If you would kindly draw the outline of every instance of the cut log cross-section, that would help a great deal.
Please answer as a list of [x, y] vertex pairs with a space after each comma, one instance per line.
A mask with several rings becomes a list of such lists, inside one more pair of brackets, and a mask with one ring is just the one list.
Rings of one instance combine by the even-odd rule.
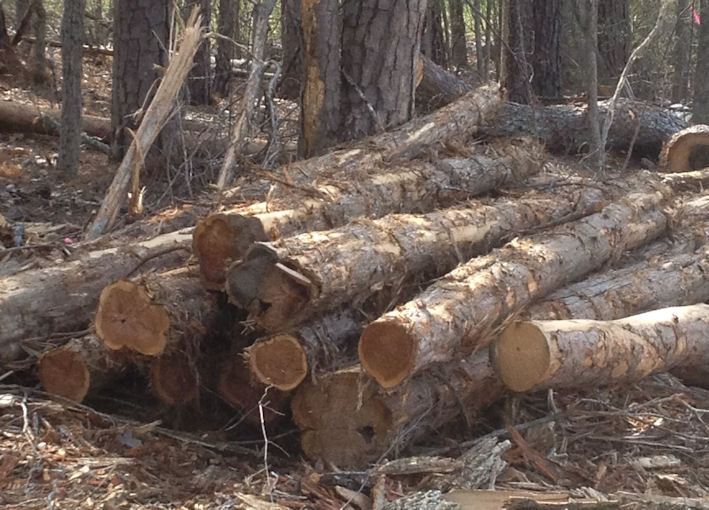
[[609, 205], [600, 212], [535, 237], [518, 239], [484, 257], [471, 260], [437, 281], [415, 299], [384, 315], [372, 323], [364, 330], [359, 343], [359, 356], [364, 368], [383, 387], [392, 388], [412, 375], [435, 363], [449, 361], [462, 352], [471, 352], [486, 345], [492, 340], [494, 328], [524, 306], [571, 281], [578, 279], [596, 269], [611, 258], [627, 250], [641, 246], [664, 231], [667, 223], [666, 216], [657, 208], [664, 198], [662, 193], [635, 194]]
[[423, 215], [392, 215], [376, 220], [359, 220], [332, 231], [305, 233], [273, 243], [257, 243], [248, 253], [245, 261], [228, 270], [226, 289], [231, 301], [249, 311], [249, 315], [263, 330], [274, 332], [294, 325], [317, 313], [327, 311], [345, 304], [356, 306], [364, 301], [378, 289], [412, 277], [416, 281], [440, 276], [471, 257], [486, 252], [505, 241], [510, 234], [566, 219], [575, 213], [578, 217], [598, 211], [606, 198], [597, 188], [567, 189], [563, 195], [532, 193], [516, 200], [499, 200], [490, 205], [472, 203], [466, 208], [447, 209]]
[[658, 167], [660, 171], [669, 172], [686, 172], [703, 169], [709, 167], [709, 126], [703, 125], [695, 125], [674, 134], [663, 144]]
[[133, 281], [121, 280], [105, 287], [101, 294], [95, 319], [96, 333], [107, 348], [115, 350], [126, 349], [148, 357], [171, 353], [185, 342], [198, 342], [209, 330], [216, 320], [219, 312], [217, 296], [203, 289], [198, 278], [191, 276], [185, 268], [164, 273], [150, 274]]
[[[467, 197], [481, 194], [539, 171], [542, 161], [534, 152], [510, 145], [501, 156], [481, 156], [445, 159], [435, 164], [416, 162], [391, 173], [351, 174], [335, 182], [321, 184], [315, 187], [318, 197], [295, 191], [279, 200], [253, 206], [246, 211], [210, 215], [195, 228], [193, 249], [200, 262], [200, 271], [206, 287], [222, 290], [226, 269], [231, 262], [242, 259], [255, 241], [270, 241], [308, 231], [325, 230], [342, 225], [357, 217], [378, 218], [391, 213], [426, 212], [438, 207], [445, 207]], [[261, 210], [270, 212], [251, 214]]]
[[685, 365], [700, 366], [709, 364], [709, 305], [702, 304], [683, 307], [666, 308], [613, 321], [571, 320], [557, 321], [520, 321], [507, 327], [493, 347], [495, 367], [504, 383], [512, 390], [522, 392], [548, 388], [580, 388], [636, 381], [654, 373]]
[[183, 353], [177, 352], [153, 359], [150, 364], [150, 381], [153, 392], [164, 403], [170, 405], [183, 405], [198, 399], [199, 395], [199, 379], [197, 371], [190, 359]]

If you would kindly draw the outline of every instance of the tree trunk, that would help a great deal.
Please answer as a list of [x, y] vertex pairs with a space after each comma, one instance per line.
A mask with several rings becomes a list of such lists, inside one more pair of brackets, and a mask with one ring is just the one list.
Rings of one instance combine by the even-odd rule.
[[156, 273], [139, 277], [134, 280], [120, 280], [105, 287], [101, 293], [95, 317], [96, 333], [106, 347], [113, 350], [125, 349], [147, 356], [155, 356], [172, 353], [179, 347], [182, 351], [197, 352], [201, 340], [215, 323], [219, 309], [216, 295], [204, 290], [197, 279], [188, 274], [184, 268], [164, 273]]
[[503, 55], [502, 84], [509, 92], [509, 100], [517, 103], [530, 104], [532, 100], [530, 78], [532, 72], [530, 58], [533, 48], [533, 38], [534, 2], [527, 0], [507, 0], [504, 21], [506, 25], [506, 39], [502, 51]]
[[513, 233], [536, 228], [568, 218], [572, 215], [583, 216], [596, 210], [606, 197], [596, 189], [582, 189], [575, 192], [565, 188], [565, 194], [536, 195], [527, 199], [501, 200], [490, 205], [472, 204], [467, 208], [446, 209], [423, 215], [389, 215], [378, 220], [354, 222], [335, 230], [306, 233], [270, 244], [256, 244], [248, 253], [243, 263], [231, 267], [227, 275], [226, 289], [231, 301], [249, 311], [249, 318], [265, 330], [271, 332], [280, 331], [298, 324], [308, 318], [346, 304], [356, 307], [365, 302], [377, 289], [395, 286], [399, 281], [415, 284], [439, 277], [474, 256], [482, 254], [499, 245]]
[[0, 0], [0, 48], [4, 49], [9, 46], [9, 36], [7, 30], [7, 26], [5, 14], [3, 6]]
[[17, 30], [27, 12], [27, 10], [30, 6], [31, 0], [15, 0], [15, 30]]
[[529, 57], [529, 64], [533, 72], [531, 84], [534, 93], [546, 99], [558, 100], [562, 98], [561, 67], [561, 53], [560, 49], [561, 33], [561, 0], [535, 0], [533, 10], [533, 26], [534, 32], [531, 55]]
[[482, 39], [483, 37], [481, 20], [482, 16], [480, 0], [473, 0], [471, 12], [474, 22], [475, 39], [476, 65], [478, 73], [482, 80], [488, 80], [487, 67], [487, 63], [483, 49]]
[[35, 83], [42, 84], [49, 82], [51, 78], [46, 57], [46, 34], [47, 30], [46, 11], [44, 7], [43, 0], [32, 0], [32, 7], [33, 11], [32, 22], [36, 40], [32, 47], [30, 56], [32, 63], [32, 75]]
[[[111, 112], [113, 137], [112, 146], [114, 157], [121, 159], [133, 140], [128, 130], [136, 131], [139, 122], [133, 115], [149, 104], [155, 90], [155, 82], [162, 76], [156, 66], [165, 67], [168, 62], [167, 48], [170, 29], [171, 10], [173, 2], [169, 0], [114, 0], [114, 44], [112, 106]], [[165, 152], [170, 152], [170, 142], [173, 137], [170, 129], [163, 128], [157, 146]]]
[[[188, 77], [188, 87], [190, 104], [197, 105], [209, 105], [211, 101], [211, 63], [209, 39], [205, 38], [198, 49], [194, 59], [194, 64]], [[187, 18], [193, 7], [199, 6], [199, 11], [202, 17], [202, 23], [205, 33], [209, 31], [211, 16], [211, 0], [189, 0], [186, 4]]]
[[599, 81], [603, 84], [614, 88], [629, 58], [632, 48], [632, 36], [630, 0], [598, 0], [597, 34], [598, 74]]
[[338, 9], [339, 5], [338, 0], [302, 0], [302, 38], [304, 53], [305, 82], [302, 98], [300, 151], [305, 158], [321, 154], [337, 142], [340, 123], [340, 91], [341, 87], [340, 52], [340, 42], [342, 31]]
[[703, 169], [709, 167], [709, 126], [703, 125], [695, 125], [675, 133], [664, 142], [662, 149], [658, 165], [658, 169], [665, 172], [685, 172]]
[[234, 261], [242, 259], [254, 242], [275, 240], [307, 231], [325, 230], [342, 225], [358, 217], [378, 218], [391, 213], [411, 213], [431, 210], [437, 207], [453, 205], [457, 201], [502, 187], [539, 171], [541, 166], [538, 157], [522, 149], [508, 149], [508, 155], [495, 158], [481, 156], [462, 159], [445, 159], [436, 164], [416, 163], [390, 174], [365, 175], [354, 183], [343, 179], [336, 184], [322, 184], [316, 188], [319, 198], [314, 200], [310, 194], [293, 192], [281, 201], [258, 204], [262, 209], [274, 212], [256, 213], [242, 211], [235, 214], [219, 214], [211, 215], [199, 223], [195, 230], [193, 248], [200, 263], [200, 272], [206, 287], [214, 289], [223, 289], [227, 267]]
[[113, 354], [105, 349], [100, 340], [93, 333], [82, 337], [69, 340], [64, 346], [51, 349], [40, 356], [38, 362], [38, 376], [42, 385], [47, 392], [81, 403], [87, 395], [94, 393], [105, 387], [118, 377], [125, 367], [126, 359], [119, 354]]
[[[304, 45], [305, 25], [301, 31], [302, 8], [300, 0], [281, 0], [281, 44], [283, 53], [282, 62], [282, 74], [278, 89], [278, 96], [294, 100], [300, 97], [305, 84], [306, 70], [304, 59], [307, 55]], [[322, 2], [317, 3], [310, 0], [308, 7], [312, 13], [314, 6], [323, 9]], [[326, 25], [320, 29], [323, 37], [331, 28]], [[338, 44], [336, 48], [339, 55], [339, 38], [332, 40]], [[337, 15], [337, 5], [333, 14]], [[334, 19], [329, 20], [337, 25]], [[337, 60], [338, 70], [339, 72], [339, 60]]]
[[3, 319], [0, 334], [0, 360], [12, 360], [21, 353], [21, 343], [28, 341], [41, 341], [54, 334], [65, 333], [84, 329], [93, 320], [100, 293], [104, 287], [139, 270], [143, 272], [155, 268], [175, 267], [185, 262], [189, 254], [191, 231], [167, 234], [136, 243], [127, 243], [114, 247], [76, 254], [74, 260], [36, 270], [28, 270], [0, 280], [0, 315]]
[[678, 7], [678, 18], [676, 28], [676, 35], [673, 56], [672, 90], [671, 95], [672, 101], [676, 103], [685, 103], [689, 98], [689, 72], [691, 49], [691, 30], [692, 16], [688, 0], [679, 0], [677, 5]]
[[85, 0], [69, 0], [64, 3], [61, 29], [62, 47], [62, 103], [60, 143], [57, 167], [68, 177], [75, 177], [78, 172], [80, 155], [82, 108], [81, 90], [84, 26], [84, 13], [86, 6]]
[[649, 194], [640, 193], [607, 206], [600, 212], [536, 237], [516, 240], [484, 257], [473, 259], [437, 281], [415, 299], [376, 320], [365, 329], [359, 342], [359, 354], [363, 367], [385, 388], [395, 387], [409, 377], [435, 363], [448, 361], [463, 353], [472, 352], [489, 343], [496, 327], [528, 303], [551, 292], [567, 282], [578, 279], [596, 269], [616, 254], [640, 246], [663, 232], [668, 219], [657, 208], [663, 197], [658, 192]]
[[344, 140], [353, 140], [400, 125], [411, 119], [414, 113], [414, 94], [421, 33], [426, 0], [396, 0], [385, 8], [376, 0], [345, 0], [343, 4], [342, 69], [344, 81], [341, 116], [343, 122], [341, 135]]
[[442, 25], [441, 6], [442, 0], [429, 0], [424, 21], [424, 26], [422, 34], [421, 53], [443, 68], [448, 68], [448, 61]]
[[467, 67], [468, 63], [467, 54], [466, 29], [464, 15], [464, 11], [463, 0], [448, 0], [450, 9], [451, 33], [451, 64], [458, 68]]
[[706, 366], [709, 362], [709, 305], [699, 304], [690, 306], [660, 309], [622, 319], [611, 321], [576, 320], [572, 321], [526, 321], [514, 323], [506, 328], [493, 346], [494, 365], [504, 383], [514, 391], [523, 392], [551, 388], [587, 388], [639, 381], [654, 373], [684, 366]]
[[506, 391], [491, 367], [486, 351], [442, 365], [436, 374], [423, 374], [413, 379], [407, 387], [395, 392], [382, 392], [366, 378], [358, 366], [328, 374], [317, 381], [306, 381], [298, 388], [292, 402], [293, 419], [301, 431], [301, 445], [305, 455], [314, 460], [319, 459], [342, 468], [361, 468], [387, 454], [394, 456], [416, 438], [431, 436], [441, 427], [462, 413], [473, 424], [482, 409], [503, 395]]
[[700, 124], [709, 124], [709, 80], [703, 79], [703, 77], [709, 76], [709, 25], [706, 21], [709, 17], [709, 0], [700, 0], [701, 9], [701, 16], [705, 21], [698, 27], [698, 34], [697, 57], [695, 74], [693, 114], [692, 119], [693, 123]]
[[[217, 50], [213, 90], [224, 97], [228, 97], [229, 93], [229, 85], [232, 69], [232, 60], [237, 54], [237, 49], [233, 42], [220, 37], [217, 41]], [[239, 30], [239, 12], [240, 0], [219, 0], [218, 25], [218, 33], [227, 38], [231, 39], [238, 40]]]
[[[590, 143], [587, 126], [586, 108], [572, 105], [554, 105], [533, 108], [508, 102], [501, 111], [495, 124], [481, 127], [481, 132], [487, 135], [508, 137], [522, 134], [535, 136], [551, 151], [557, 153], [576, 153], [585, 149]], [[665, 140], [688, 126], [685, 122], [664, 109], [633, 101], [620, 99], [616, 105], [613, 123], [610, 128], [607, 145], [608, 149], [621, 150], [628, 150], [633, 140], [633, 156], [640, 157], [657, 158]], [[608, 101], [599, 102], [600, 115], [599, 124], [608, 115]], [[640, 128], [635, 136], [638, 123]]]
[[431, 111], [446, 105], [456, 100], [473, 89], [473, 86], [457, 77], [456, 75], [445, 70], [440, 67], [427, 57], [422, 55], [421, 59], [422, 67], [422, 78], [416, 90], [416, 102], [417, 108], [427, 111]]
[[599, 120], [598, 85], [597, 60], [598, 36], [598, 8], [599, 0], [582, 0], [576, 4], [579, 5], [579, 16], [584, 36], [584, 47], [583, 51], [584, 59], [587, 105], [586, 116], [589, 146], [588, 151], [599, 172], [604, 171], [605, 149], [601, 136], [601, 126], [603, 122]]

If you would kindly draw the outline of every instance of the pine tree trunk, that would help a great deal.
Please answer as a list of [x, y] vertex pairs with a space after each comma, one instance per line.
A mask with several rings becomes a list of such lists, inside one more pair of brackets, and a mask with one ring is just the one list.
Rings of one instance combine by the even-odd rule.
[[630, 0], [598, 0], [598, 34], [597, 38], [598, 60], [598, 74], [599, 80], [602, 84], [614, 87], [630, 55], [632, 48], [632, 34], [631, 23]]
[[15, 31], [20, 24], [30, 5], [31, 0], [15, 0]]
[[546, 99], [560, 99], [562, 95], [561, 70], [561, 53], [560, 49], [561, 33], [561, 0], [534, 0], [533, 16], [534, 30], [533, 48], [529, 60], [529, 64], [533, 70], [532, 87], [534, 93]]
[[32, 75], [35, 83], [42, 84], [47, 83], [50, 79], [46, 56], [46, 36], [47, 30], [46, 11], [44, 7], [43, 0], [32, 0], [33, 17], [32, 22], [35, 35], [35, 42], [32, 46], [31, 52], [32, 70]]
[[[199, 105], [206, 105], [210, 104], [211, 98], [211, 75], [210, 48], [209, 39], [202, 40], [202, 42], [194, 58], [194, 64], [188, 77], [188, 84], [190, 104]], [[187, 11], [186, 19], [194, 6], [199, 6], [202, 19], [202, 26], [205, 27], [205, 32], [209, 32], [210, 21], [211, 17], [211, 0], [191, 0], [187, 2], [185, 10]]]
[[636, 195], [609, 205], [600, 212], [533, 238], [520, 238], [486, 256], [473, 259], [437, 281], [415, 299], [380, 317], [365, 329], [359, 342], [359, 354], [363, 367], [385, 388], [395, 387], [412, 375], [436, 363], [449, 361], [463, 353], [473, 352], [491, 341], [494, 330], [501, 322], [532, 301], [553, 291], [568, 281], [578, 279], [599, 267], [615, 254], [640, 246], [662, 233], [666, 227], [667, 219], [656, 207], [664, 199], [659, 192]]
[[704, 21], [699, 27], [698, 33], [697, 57], [695, 74], [693, 115], [692, 122], [700, 124], [709, 124], [709, 80], [703, 79], [703, 77], [709, 76], [709, 22], [705, 21], [709, 18], [709, 0], [700, 0], [701, 10], [701, 16]]
[[533, 50], [533, 37], [534, 3], [528, 0], [506, 0], [508, 7], [504, 17], [507, 39], [502, 50], [503, 55], [502, 84], [509, 92], [509, 100], [517, 103], [530, 104], [532, 100], [530, 78], [532, 71], [530, 57]]
[[689, 71], [691, 47], [690, 40], [692, 17], [689, 4], [689, 0], [678, 0], [678, 16], [673, 60], [672, 91], [671, 95], [673, 103], [686, 102], [689, 98], [688, 94], [689, 80]]
[[340, 42], [342, 31], [338, 9], [339, 5], [338, 0], [302, 0], [302, 37], [304, 52], [305, 81], [302, 99], [300, 152], [304, 159], [321, 154], [338, 141], [340, 121], [340, 93], [341, 85], [340, 52]]
[[414, 113], [414, 95], [421, 34], [426, 0], [396, 0], [385, 8], [380, 6], [379, 0], [345, 0], [343, 4], [342, 69], [345, 82], [343, 89], [341, 117], [343, 122], [342, 129], [342, 138], [346, 140], [356, 139], [400, 125], [411, 119]]
[[[281, 43], [283, 51], [282, 64], [282, 76], [278, 88], [278, 96], [289, 99], [296, 99], [300, 97], [306, 80], [305, 61], [308, 56], [304, 47], [305, 25], [301, 32], [302, 6], [302, 0], [281, 0], [281, 18], [282, 22]], [[319, 5], [328, 2], [316, 2], [310, 0], [309, 4], [310, 10], [317, 9], [333, 10], [331, 6]], [[319, 27], [321, 37], [325, 38], [331, 27], [324, 25]], [[336, 18], [329, 18], [327, 23], [334, 23], [337, 28]], [[339, 34], [333, 42], [339, 45]], [[338, 15], [336, 6], [333, 14]], [[334, 49], [339, 53], [339, 46]], [[339, 67], [339, 60], [336, 61]]]
[[451, 50], [452, 56], [451, 61], [452, 65], [458, 68], [467, 67], [468, 63], [467, 54], [466, 29], [464, 15], [463, 0], [449, 0], [451, 27]]
[[473, 86], [459, 78], [454, 74], [443, 69], [423, 54], [421, 57], [422, 67], [422, 78], [416, 90], [416, 104], [418, 109], [428, 111], [437, 109], [454, 101], [466, 93], [473, 89]]
[[429, 0], [424, 21], [421, 46], [421, 53], [429, 58], [438, 65], [444, 68], [448, 68], [448, 61], [442, 25], [441, 4], [442, 0]]
[[[111, 113], [113, 137], [112, 148], [115, 157], [122, 158], [133, 139], [127, 129], [136, 130], [139, 123], [131, 116], [136, 112], [150, 103], [149, 93], [155, 93], [155, 82], [162, 76], [156, 66], [166, 67], [168, 61], [167, 48], [169, 33], [170, 12], [173, 4], [171, 0], [114, 0], [114, 44], [112, 109]], [[169, 152], [171, 134], [163, 129], [158, 145]]]
[[[224, 97], [228, 96], [229, 92], [229, 85], [232, 69], [231, 61], [237, 55], [237, 49], [233, 42], [222, 38], [217, 39], [217, 50], [215, 72], [213, 87], [216, 92]], [[238, 14], [239, 10], [240, 0], [219, 0], [218, 25], [217, 32], [227, 38], [238, 40], [239, 24]]]
[[68, 177], [75, 177], [78, 172], [80, 152], [82, 107], [81, 90], [84, 26], [84, 11], [86, 7], [85, 0], [69, 0], [64, 3], [61, 29], [62, 49], [62, 103], [60, 145], [57, 166]]
[[483, 36], [481, 19], [482, 17], [480, 0], [473, 0], [473, 6], [474, 8], [472, 14], [474, 22], [475, 38], [476, 63], [478, 74], [482, 80], [487, 80], [487, 63], [484, 51], [483, 50], [482, 40]]

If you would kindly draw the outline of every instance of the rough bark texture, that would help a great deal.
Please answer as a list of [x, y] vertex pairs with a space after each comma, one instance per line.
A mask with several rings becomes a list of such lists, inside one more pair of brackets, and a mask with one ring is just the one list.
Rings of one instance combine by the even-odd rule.
[[[304, 51], [303, 34], [305, 30], [305, 25], [301, 31], [302, 9], [302, 0], [281, 0], [281, 18], [282, 22], [281, 43], [283, 53], [282, 62], [282, 74], [278, 89], [279, 96], [285, 98], [294, 100], [300, 97], [305, 81], [305, 74]], [[329, 27], [325, 25], [322, 30], [323, 34], [329, 31]], [[306, 8], [311, 8], [315, 2], [311, 0]], [[339, 49], [339, 36], [334, 41]]]
[[120, 375], [126, 363], [126, 359], [118, 355], [112, 355], [95, 335], [91, 334], [78, 338], [72, 339], [63, 346], [51, 349], [41, 355], [38, 361], [38, 376], [42, 385], [47, 392], [67, 398], [76, 402], [81, 403], [88, 394], [98, 391]]
[[328, 374], [318, 381], [306, 381], [297, 390], [292, 403], [293, 418], [301, 431], [301, 445], [305, 454], [312, 459], [321, 459], [343, 468], [361, 468], [387, 454], [394, 456], [408, 444], [418, 438], [435, 434], [438, 428], [464, 412], [469, 422], [475, 422], [479, 411], [504, 394], [504, 387], [495, 374], [489, 362], [487, 352], [440, 366], [439, 372], [420, 375], [399, 391], [391, 393], [380, 392], [364, 375], [358, 366]]
[[[585, 71], [586, 94], [587, 98], [586, 122], [588, 145], [587, 151], [598, 172], [603, 172], [605, 157], [605, 144], [601, 134], [603, 124], [599, 119], [600, 115], [598, 99], [598, 59], [597, 55], [598, 41], [598, 8], [599, 0], [579, 1], [579, 17], [582, 21], [581, 26], [584, 35], [583, 60]], [[615, 112], [612, 102], [608, 109], [608, 115], [612, 116]]]
[[631, 194], [628, 198], [609, 205], [600, 212], [536, 237], [518, 239], [484, 257], [473, 259], [437, 281], [415, 299], [384, 315], [369, 325], [362, 334], [359, 345], [360, 360], [367, 371], [384, 387], [394, 387], [410, 376], [438, 362], [449, 361], [462, 352], [472, 352], [490, 342], [493, 329], [528, 303], [551, 292], [567, 282], [578, 279], [596, 269], [608, 260], [627, 250], [644, 244], [664, 231], [667, 219], [657, 208], [663, 194], [656, 192], [645, 194]]
[[342, 97], [342, 128], [341, 137], [346, 140], [356, 140], [404, 123], [412, 118], [414, 111], [414, 101], [415, 81], [421, 34], [426, 0], [393, 0], [382, 3], [377, 0], [345, 0], [342, 7], [343, 17], [342, 52], [342, 70], [345, 80]]
[[663, 145], [659, 160], [658, 169], [665, 172], [685, 172], [704, 169], [709, 167], [709, 126], [703, 125], [695, 125], [673, 134]]
[[510, 100], [519, 103], [530, 104], [532, 100], [530, 78], [532, 74], [530, 57], [533, 50], [533, 44], [534, 26], [533, 28], [535, 2], [527, 0], [507, 0], [504, 7], [505, 13], [504, 21], [506, 26], [504, 39], [506, 43], [502, 50], [504, 56], [501, 82], [508, 91]]
[[101, 293], [95, 319], [96, 333], [107, 348], [114, 350], [126, 349], [147, 356], [154, 356], [174, 352], [178, 347], [195, 353], [197, 349], [188, 346], [198, 346], [201, 340], [216, 322], [219, 309], [216, 296], [203, 289], [198, 279], [183, 269], [173, 271], [146, 275], [130, 281], [120, 280], [104, 288]]
[[81, 105], [81, 86], [84, 28], [84, 13], [86, 6], [85, 0], [69, 0], [64, 3], [61, 28], [62, 48], [62, 103], [60, 143], [57, 167], [69, 177], [77, 176], [78, 171], [80, 151], [82, 106]]
[[[216, 61], [213, 88], [215, 92], [225, 97], [229, 94], [229, 83], [232, 67], [231, 60], [236, 57], [238, 49], [233, 42], [227, 39], [219, 38], [216, 43], [217, 47]], [[220, 0], [219, 3], [217, 29], [218, 33], [227, 38], [233, 39], [238, 41], [239, 37], [239, 12], [240, 0]]]
[[533, 71], [531, 85], [534, 93], [547, 99], [557, 99], [562, 97], [561, 68], [561, 11], [560, 0], [534, 0], [533, 15], [534, 33], [532, 51], [528, 61]]
[[[234, 266], [228, 271], [226, 289], [232, 302], [248, 310], [250, 319], [267, 331], [280, 331], [316, 314], [347, 304], [357, 307], [378, 289], [409, 280], [420, 282], [440, 276], [474, 256], [485, 253], [514, 233], [527, 230], [565, 219], [575, 214], [579, 217], [597, 211], [606, 197], [597, 189], [567, 190], [564, 196], [533, 193], [513, 201], [499, 200], [488, 206], [473, 202], [466, 208], [460, 207], [438, 211], [423, 215], [390, 215], [374, 221], [360, 220], [335, 230], [305, 233], [270, 244], [258, 243], [249, 251], [244, 262]], [[283, 266], [291, 271], [278, 271]]]
[[421, 45], [421, 53], [429, 58], [436, 64], [445, 68], [448, 66], [448, 57], [444, 38], [443, 34], [441, 10], [442, 0], [429, 0], [425, 17]]
[[444, 70], [423, 54], [421, 59], [422, 67], [422, 78], [416, 90], [416, 102], [417, 108], [429, 111], [446, 105], [456, 100], [473, 89], [472, 85], [459, 78], [454, 74]]
[[468, 63], [467, 55], [466, 30], [464, 15], [464, 9], [463, 0], [449, 0], [450, 13], [451, 43], [451, 64], [456, 67], [467, 67]]
[[[194, 57], [194, 64], [189, 74], [187, 83], [189, 92], [189, 99], [191, 104], [200, 105], [208, 105], [211, 101], [211, 73], [210, 50], [209, 39], [205, 39], [200, 45]], [[202, 27], [205, 33], [209, 31], [211, 16], [211, 0], [189, 0], [186, 4], [186, 19], [194, 6], [199, 6], [199, 12], [202, 17]]]
[[293, 390], [310, 374], [315, 379], [327, 372], [331, 372], [356, 361], [356, 345], [364, 320], [360, 313], [349, 307], [323, 316], [299, 327], [290, 333], [281, 333], [260, 339], [246, 349], [251, 371], [259, 381], [283, 391]]
[[597, 40], [598, 56], [598, 78], [601, 83], [614, 88], [618, 78], [621, 74], [632, 50], [632, 36], [630, 0], [598, 0], [598, 36]]
[[542, 163], [541, 158], [532, 151], [510, 147], [499, 156], [480, 156], [468, 158], [448, 158], [435, 163], [412, 163], [393, 173], [348, 174], [338, 181], [333, 179], [316, 187], [317, 200], [310, 194], [293, 192], [277, 201], [256, 205], [275, 212], [241, 211], [211, 215], [199, 223], [195, 230], [193, 248], [200, 263], [200, 272], [204, 282], [209, 288], [222, 289], [226, 270], [231, 263], [243, 257], [255, 241], [270, 241], [313, 230], [326, 230], [343, 225], [352, 219], [360, 217], [378, 218], [391, 213], [406, 213], [425, 212], [441, 206], [450, 206], [457, 201], [496, 189], [538, 172]]
[[691, 51], [691, 31], [692, 15], [689, 6], [689, 0], [679, 0], [677, 3], [677, 17], [675, 44], [673, 51], [673, 61], [672, 88], [671, 97], [673, 102], [686, 102], [689, 98], [689, 71]]
[[31, 60], [32, 76], [35, 83], [42, 84], [47, 83], [50, 79], [50, 75], [47, 63], [46, 54], [46, 34], [47, 30], [46, 11], [44, 7], [43, 0], [32, 0], [31, 8], [33, 9], [32, 20], [33, 30], [35, 34], [35, 42], [32, 47], [30, 56]]
[[603, 386], [636, 381], [658, 372], [681, 366], [701, 366], [709, 363], [709, 305], [699, 304], [690, 306], [667, 308], [613, 321], [576, 320], [572, 321], [529, 321], [517, 322], [507, 327], [493, 347], [493, 359], [496, 370], [505, 384], [514, 391], [529, 391], [550, 388], [582, 388]]
[[[701, 78], [709, 75], [709, 23], [704, 21], [698, 28], [697, 58], [696, 62], [694, 90], [693, 103], [693, 114], [692, 119], [694, 123], [709, 124], [709, 80]], [[700, 13], [703, 20], [706, 20], [709, 16], [709, 0], [700, 0]]]
[[302, 34], [305, 76], [302, 103], [301, 119], [302, 123], [300, 146], [303, 157], [307, 158], [321, 154], [338, 140], [340, 121], [340, 97], [341, 81], [340, 58], [340, 41], [342, 29], [339, 13], [339, 0], [303, 0], [302, 5]]
[[[572, 105], [554, 105], [538, 108], [508, 102], [501, 111], [495, 124], [482, 127], [480, 132], [492, 136], [513, 136], [521, 133], [534, 135], [552, 151], [558, 153], [574, 153], [585, 150], [590, 144], [586, 122], [586, 108]], [[610, 128], [606, 147], [615, 150], [627, 150], [633, 141], [638, 122], [641, 125], [633, 146], [633, 156], [656, 158], [660, 152], [663, 141], [677, 132], [687, 127], [687, 123], [666, 110], [640, 103], [622, 99], [617, 102], [613, 123]], [[600, 113], [599, 123], [603, 121], [608, 112], [607, 100], [599, 103]]]
[[[113, 139], [112, 147], [115, 157], [121, 158], [133, 140], [127, 129], [136, 130], [138, 125], [132, 115], [150, 102], [150, 92], [155, 90], [155, 82], [162, 76], [156, 66], [166, 67], [168, 59], [167, 50], [172, 0], [114, 0], [114, 46], [112, 100], [112, 108], [111, 112]], [[165, 151], [169, 145], [170, 134], [166, 133], [159, 141], [158, 146]]]
[[10, 360], [21, 354], [21, 342], [40, 341], [56, 333], [64, 333], [85, 329], [93, 318], [102, 289], [111, 283], [135, 273], [158, 267], [175, 267], [185, 262], [188, 257], [192, 231], [169, 233], [146, 241], [131, 243], [75, 255], [73, 260], [37, 270], [25, 271], [0, 280], [0, 314], [2, 321], [0, 328], [0, 360]]

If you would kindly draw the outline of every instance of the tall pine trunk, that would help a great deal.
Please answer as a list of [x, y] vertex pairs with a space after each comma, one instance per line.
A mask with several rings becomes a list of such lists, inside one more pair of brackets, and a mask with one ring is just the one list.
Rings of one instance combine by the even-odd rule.
[[695, 77], [695, 84], [693, 114], [693, 122], [698, 123], [705, 124], [709, 123], [709, 80], [705, 79], [709, 74], [709, 0], [700, 0], [702, 24], [699, 27], [697, 57]]
[[[283, 52], [282, 77], [280, 81], [278, 93], [282, 98], [294, 99], [300, 96], [304, 84], [305, 72], [303, 38], [301, 31], [301, 0], [281, 0], [282, 16], [281, 15], [282, 25], [281, 37]], [[327, 31], [328, 27], [322, 27]]]
[[429, 58], [438, 65], [445, 68], [448, 67], [448, 61], [442, 24], [441, 5], [441, 0], [429, 0], [424, 21], [424, 25], [421, 43], [421, 53]]
[[81, 115], [82, 111], [81, 90], [82, 65], [84, 30], [84, 13], [86, 6], [85, 0], [65, 0], [61, 26], [62, 58], [62, 98], [60, 143], [57, 167], [69, 177], [76, 176], [79, 164], [81, 133]]
[[214, 91], [223, 96], [227, 96], [229, 92], [228, 86], [231, 74], [231, 60], [237, 56], [237, 48], [233, 42], [229, 39], [237, 40], [239, 35], [239, 21], [238, 16], [240, 0], [219, 0], [218, 23], [217, 29], [218, 33], [228, 39], [220, 38], [217, 41], [217, 52], [213, 87]]
[[688, 96], [688, 79], [691, 45], [690, 46], [691, 12], [688, 0], [678, 0], [678, 16], [673, 60], [674, 66], [672, 81], [672, 101], [677, 102], [683, 102], [687, 100]]
[[598, 76], [601, 83], [607, 85], [614, 86], [624, 68], [632, 49], [632, 36], [630, 14], [630, 0], [599, 0], [598, 5]]
[[561, 53], [560, 49], [561, 33], [561, 11], [560, 0], [533, 0], [533, 18], [534, 26], [533, 49], [530, 59], [530, 64], [533, 71], [532, 86], [534, 93], [545, 98], [557, 99], [562, 97], [561, 68]]
[[463, 0], [449, 0], [450, 12], [451, 36], [451, 63], [455, 66], [459, 68], [467, 66], [468, 62], [467, 58], [466, 31], [463, 7]]
[[[204, 39], [201, 44], [194, 58], [194, 64], [188, 77], [189, 100], [191, 104], [200, 105], [206, 105], [210, 103], [211, 95], [211, 79], [210, 75], [211, 69], [209, 39]], [[199, 6], [202, 17], [202, 26], [205, 27], [205, 32], [209, 32], [210, 21], [211, 17], [211, 0], [190, 0], [187, 4], [185, 19], [186, 19], [194, 6]]]

